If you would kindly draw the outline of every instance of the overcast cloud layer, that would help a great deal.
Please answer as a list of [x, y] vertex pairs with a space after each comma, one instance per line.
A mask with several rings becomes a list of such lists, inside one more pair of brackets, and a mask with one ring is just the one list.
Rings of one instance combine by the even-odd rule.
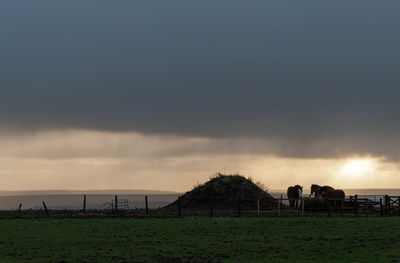
[[0, 125], [24, 130], [45, 129], [84, 129], [114, 131], [132, 131], [148, 134], [173, 134], [178, 136], [205, 137], [210, 139], [253, 138], [252, 143], [237, 148], [294, 157], [322, 157], [340, 154], [368, 154], [398, 158], [400, 154], [399, 140], [400, 130], [399, 114], [400, 52], [400, 1], [238, 1], [112, 1], [98, 0], [76, 1], [20, 1], [4, 0], [0, 5]]

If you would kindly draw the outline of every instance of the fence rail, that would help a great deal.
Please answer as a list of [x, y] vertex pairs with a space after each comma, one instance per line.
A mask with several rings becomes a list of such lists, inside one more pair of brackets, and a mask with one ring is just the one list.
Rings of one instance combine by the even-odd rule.
[[[97, 209], [86, 209], [86, 196], [83, 197], [83, 210], [50, 210], [43, 201], [44, 209], [30, 210], [23, 210], [23, 204], [18, 205], [16, 210], [12, 211], [0, 211], [0, 218], [15, 218], [53, 217], [57, 218], [76, 217], [82, 218], [118, 216], [129, 217], [171, 217], [194, 216], [286, 216], [332, 216], [336, 215], [345, 216], [387, 216], [400, 215], [400, 196], [378, 195], [353, 195], [342, 199], [302, 197], [300, 198], [267, 198], [245, 197], [238, 197], [237, 202], [237, 208], [227, 208], [215, 207], [213, 202], [210, 202], [209, 207], [196, 209], [190, 209], [185, 207], [180, 196], [178, 197], [175, 208], [169, 208], [149, 209], [148, 204], [148, 196], [144, 196], [145, 209], [129, 209], [129, 201], [126, 199], [119, 199], [118, 196]], [[289, 201], [296, 201], [294, 206], [290, 205]], [[217, 197], [211, 196], [212, 200], [216, 200]], [[248, 206], [249, 203], [254, 206]]]

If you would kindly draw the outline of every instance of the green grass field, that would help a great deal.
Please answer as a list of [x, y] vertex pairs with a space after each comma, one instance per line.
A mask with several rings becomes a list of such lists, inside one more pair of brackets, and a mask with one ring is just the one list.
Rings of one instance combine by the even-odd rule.
[[174, 219], [74, 219], [0, 220], [0, 262], [134, 262], [400, 262], [400, 217], [341, 218], [313, 217], [293, 217], [291, 218], [196, 218]]

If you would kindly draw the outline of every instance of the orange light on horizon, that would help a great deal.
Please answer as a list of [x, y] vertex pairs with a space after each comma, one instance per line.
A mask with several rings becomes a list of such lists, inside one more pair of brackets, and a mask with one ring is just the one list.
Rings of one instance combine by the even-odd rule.
[[364, 176], [371, 172], [375, 171], [376, 164], [375, 164], [374, 160], [368, 159], [350, 159], [352, 160], [349, 160], [339, 169], [338, 174], [346, 176], [350, 176], [354, 178], [359, 178]]

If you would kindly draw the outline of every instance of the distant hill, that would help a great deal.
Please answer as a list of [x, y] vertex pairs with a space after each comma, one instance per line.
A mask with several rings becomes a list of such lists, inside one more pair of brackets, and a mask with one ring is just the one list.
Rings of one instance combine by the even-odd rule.
[[179, 193], [171, 191], [149, 190], [143, 190], [141, 189], [137, 190], [133, 190], [123, 189], [121, 190], [117, 189], [112, 190], [41, 190], [19, 191], [0, 191], [0, 196], [20, 196], [43, 195], [81, 195], [85, 194], [90, 195], [160, 195], [177, 194]]
[[[274, 202], [273, 198], [261, 184], [254, 183], [251, 179], [237, 174], [233, 175], [226, 175], [218, 173], [208, 181], [203, 184], [195, 186], [194, 189], [181, 196], [181, 205], [183, 209], [209, 209], [211, 206], [215, 209], [237, 209], [239, 205], [239, 198], [240, 200], [240, 206], [247, 209], [256, 208], [256, 200], [260, 198], [260, 203], [263, 208], [272, 208]], [[165, 207], [167, 209], [175, 209], [178, 205], [178, 200]]]

